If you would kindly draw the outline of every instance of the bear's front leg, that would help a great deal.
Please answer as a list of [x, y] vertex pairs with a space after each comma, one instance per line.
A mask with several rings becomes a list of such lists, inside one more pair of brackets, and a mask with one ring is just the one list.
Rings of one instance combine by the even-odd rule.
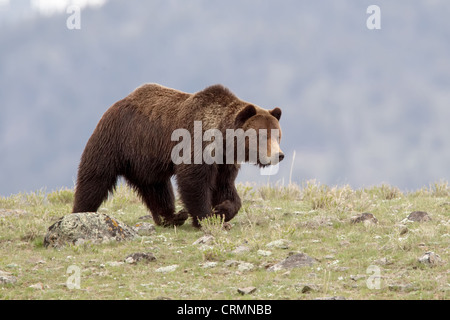
[[224, 220], [226, 222], [227, 222], [234, 218], [239, 211], [241, 207], [241, 201], [236, 191], [236, 195], [232, 197], [229, 197], [229, 199], [225, 200], [214, 206], [214, 214], [221, 216]]
[[205, 218], [213, 215], [212, 204], [212, 192], [216, 174], [215, 166], [206, 165], [200, 164], [202, 165], [182, 165], [178, 165], [176, 174], [178, 187], [181, 199], [187, 212], [193, 217], [193, 226], [197, 228], [201, 228], [200, 221]]
[[234, 165], [220, 165], [218, 171], [214, 190], [212, 203], [214, 208], [214, 213], [222, 217], [226, 223], [235, 217], [241, 207], [241, 200], [239, 196], [235, 187], [235, 181], [238, 171], [238, 167]]

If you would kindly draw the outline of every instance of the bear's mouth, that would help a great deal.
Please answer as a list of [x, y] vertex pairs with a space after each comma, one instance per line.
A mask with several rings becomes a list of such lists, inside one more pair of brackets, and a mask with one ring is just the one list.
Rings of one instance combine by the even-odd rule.
[[279, 165], [278, 164], [284, 159], [284, 155], [281, 151], [279, 154], [278, 152], [275, 156], [268, 158], [263, 158], [264, 162], [263, 160], [262, 162], [260, 157], [257, 158], [257, 165], [261, 168], [265, 168], [269, 166]]
[[258, 161], [256, 164], [259, 168], [265, 168], [279, 164], [279, 160], [278, 162], [274, 161], [271, 161], [267, 163], [263, 163], [259, 161], [259, 158]]

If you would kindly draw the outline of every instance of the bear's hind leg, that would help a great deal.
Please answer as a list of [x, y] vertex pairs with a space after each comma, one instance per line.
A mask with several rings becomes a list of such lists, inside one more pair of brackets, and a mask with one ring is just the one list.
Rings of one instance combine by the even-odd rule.
[[86, 177], [81, 174], [78, 179], [75, 191], [74, 200], [73, 213], [88, 212], [96, 212], [100, 206], [108, 197], [108, 193], [113, 191], [115, 187], [117, 179], [116, 178], [104, 176], [100, 177]]
[[183, 211], [178, 214], [175, 214], [175, 199], [172, 186], [170, 180], [145, 186], [136, 187], [140, 195], [152, 214], [155, 224], [166, 227], [183, 225], [188, 217], [188, 213]]

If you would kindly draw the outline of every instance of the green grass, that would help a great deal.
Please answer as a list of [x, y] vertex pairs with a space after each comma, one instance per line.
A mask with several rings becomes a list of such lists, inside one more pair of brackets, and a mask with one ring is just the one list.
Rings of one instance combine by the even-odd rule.
[[[0, 198], [0, 270], [17, 277], [17, 283], [0, 285], [0, 299], [154, 299], [164, 297], [174, 299], [311, 299], [334, 296], [342, 296], [348, 299], [449, 299], [450, 188], [447, 182], [439, 182], [418, 190], [405, 193], [394, 187], [386, 185], [354, 190], [347, 186], [331, 187], [309, 180], [301, 185], [239, 185], [238, 190], [243, 200], [242, 209], [232, 222], [232, 230], [224, 230], [219, 219], [209, 219], [203, 223], [203, 230], [195, 230], [189, 223], [177, 228], [156, 228], [156, 233], [131, 242], [96, 245], [69, 246], [58, 250], [43, 248], [43, 238], [48, 227], [60, 217], [71, 212], [74, 190], [64, 189], [49, 193], [43, 191]], [[99, 210], [130, 225], [137, 223], [140, 217], [150, 214], [133, 191], [125, 186], [119, 186], [114, 195]], [[318, 260], [314, 266], [273, 272], [266, 268], [285, 259], [292, 252], [302, 252]], [[134, 252], [152, 252], [158, 260], [152, 262], [133, 264], [116, 264]], [[411, 211], [427, 211], [433, 219], [429, 222], [401, 224]], [[418, 263], [418, 258], [429, 250], [440, 255], [444, 263], [432, 267]], [[351, 224], [351, 217], [369, 211], [378, 219], [378, 224]], [[73, 274], [67, 272], [70, 266], [79, 267], [80, 273], [80, 289], [68, 289], [67, 282]], [[366, 282], [371, 277], [370, 266], [378, 266], [381, 278], [379, 289], [369, 289]], [[254, 268], [248, 271], [240, 271], [237, 265], [225, 266], [227, 259], [253, 264]], [[287, 249], [265, 247], [269, 242], [284, 239], [289, 245]], [[238, 288], [250, 286], [258, 288], [253, 294], [242, 296], [237, 292]], [[206, 234], [215, 237], [211, 243], [200, 245], [192, 244]], [[157, 273], [157, 268], [178, 265], [176, 271], [169, 273]], [[308, 293], [301, 293], [302, 284], [314, 285], [318, 290]], [[232, 252], [239, 246], [247, 246], [247, 251], [240, 253]], [[14, 214], [4, 215], [1, 209], [17, 210]], [[215, 267], [205, 268], [205, 262], [217, 262]], [[269, 256], [259, 254], [258, 250], [271, 251]], [[31, 287], [39, 284], [43, 289]]]

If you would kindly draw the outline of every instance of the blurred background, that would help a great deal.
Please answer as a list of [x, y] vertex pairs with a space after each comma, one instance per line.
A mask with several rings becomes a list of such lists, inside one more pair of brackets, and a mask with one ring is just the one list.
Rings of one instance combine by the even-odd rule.
[[[261, 176], [257, 168], [245, 164], [238, 179], [242, 182], [271, 183], [301, 182], [311, 179], [330, 185], [348, 184], [356, 189], [387, 183], [406, 191], [415, 190], [437, 181], [450, 179], [450, 2], [443, 0], [414, 1], [294, 0], [150, 0], [96, 0], [90, 1], [0, 0], [0, 196], [44, 188], [48, 192], [64, 187], [73, 188], [80, 157], [86, 143], [103, 113], [115, 102], [121, 99], [143, 83], [154, 82], [188, 92], [195, 92], [218, 82], [228, 87], [240, 98], [266, 108], [280, 107], [283, 111], [281, 123], [283, 131], [282, 147], [286, 155], [276, 176]], [[370, 15], [365, 11], [372, 3], [381, 7], [381, 30], [369, 30], [365, 24]], [[74, 17], [65, 10], [72, 4], [80, 6], [80, 29], [69, 29], [66, 23]]]

